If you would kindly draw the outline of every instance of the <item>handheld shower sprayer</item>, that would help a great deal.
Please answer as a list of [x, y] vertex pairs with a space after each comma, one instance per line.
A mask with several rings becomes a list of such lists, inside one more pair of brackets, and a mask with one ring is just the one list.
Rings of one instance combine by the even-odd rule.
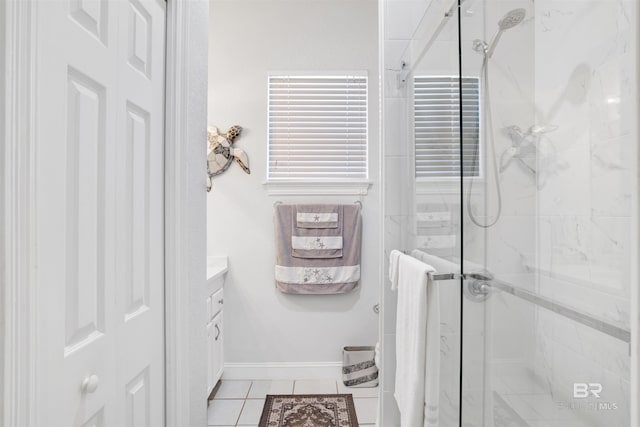
[[[490, 148], [492, 168], [495, 184], [497, 196], [497, 202], [496, 213], [492, 220], [484, 223], [477, 219], [473, 211], [471, 204], [471, 196], [473, 184], [473, 177], [471, 179], [467, 195], [467, 212], [472, 222], [477, 226], [483, 228], [489, 228], [496, 224], [501, 215], [502, 207], [502, 203], [501, 186], [499, 178], [492, 120], [490, 96], [489, 83], [489, 61], [493, 54], [504, 32], [518, 25], [524, 20], [526, 13], [525, 9], [520, 8], [509, 11], [498, 23], [498, 30], [490, 43], [479, 39], [474, 40], [472, 49], [484, 56], [481, 72], [481, 77], [485, 92], [484, 101], [485, 110], [484, 119], [486, 124], [485, 129]], [[476, 156], [475, 163], [479, 160]]]
[[508, 30], [520, 24], [524, 19], [526, 15], [526, 10], [519, 8], [521, 9], [515, 9], [509, 12], [499, 21], [498, 25], [499, 29], [491, 42], [487, 52], [487, 57], [491, 58], [496, 47], [501, 38], [503, 33]]

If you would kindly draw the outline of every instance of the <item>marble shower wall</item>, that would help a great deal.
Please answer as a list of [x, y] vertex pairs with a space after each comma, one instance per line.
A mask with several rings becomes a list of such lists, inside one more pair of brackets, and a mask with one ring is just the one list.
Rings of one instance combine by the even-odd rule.
[[[545, 136], [546, 154], [538, 160], [538, 262], [530, 267], [538, 278], [538, 293], [625, 329], [629, 329], [631, 268], [638, 261], [631, 259], [631, 244], [638, 237], [631, 235], [633, 193], [638, 173], [636, 155], [638, 111], [635, 96], [637, 92], [637, 2], [632, 0], [586, 0], [582, 1], [536, 0], [536, 26], [535, 75], [537, 124], [556, 128]], [[540, 309], [537, 315], [535, 373], [550, 387], [557, 402], [571, 401], [573, 383], [589, 381], [603, 383], [602, 402], [615, 403], [619, 409], [606, 411], [580, 409], [572, 411], [588, 426], [629, 425], [629, 346], [622, 341]]]

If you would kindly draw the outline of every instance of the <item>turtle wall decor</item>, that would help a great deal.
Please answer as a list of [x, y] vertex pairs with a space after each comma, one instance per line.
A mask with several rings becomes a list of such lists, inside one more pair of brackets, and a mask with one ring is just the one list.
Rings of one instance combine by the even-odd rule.
[[228, 129], [225, 133], [221, 133], [217, 127], [213, 126], [209, 126], [207, 136], [208, 143], [207, 154], [207, 167], [208, 171], [207, 186], [208, 193], [212, 186], [211, 178], [220, 174], [227, 170], [233, 161], [235, 160], [246, 173], [250, 175], [249, 163], [247, 154], [242, 150], [233, 147], [235, 140], [242, 132], [242, 127], [235, 125]]

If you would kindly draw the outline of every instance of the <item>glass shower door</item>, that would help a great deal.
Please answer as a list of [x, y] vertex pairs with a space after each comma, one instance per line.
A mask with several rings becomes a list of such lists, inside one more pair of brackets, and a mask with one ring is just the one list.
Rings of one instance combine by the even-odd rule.
[[[387, 258], [392, 249], [400, 249], [406, 252], [431, 257], [427, 262], [443, 273], [459, 273], [462, 247], [460, 174], [462, 170], [460, 151], [460, 66], [458, 50], [458, 0], [437, 0], [408, 2], [389, 1], [382, 3], [381, 11], [385, 21], [383, 34], [384, 50], [384, 77], [383, 100], [385, 209], [384, 244]], [[460, 423], [460, 350], [461, 289], [459, 280], [439, 281], [440, 306], [438, 426], [455, 427]], [[400, 417], [394, 396], [395, 385], [396, 321], [397, 293], [384, 286], [383, 321], [384, 328], [383, 343], [385, 364], [382, 373], [383, 402], [381, 426], [400, 426]], [[464, 92], [477, 97], [479, 87], [476, 79], [470, 79], [461, 86]]]
[[[633, 207], [637, 197], [637, 48], [638, 6], [634, 0], [609, 1], [525, 0], [501, 1], [467, 0], [460, 5], [461, 23], [458, 36], [463, 76], [479, 79], [478, 126], [462, 121], [462, 166], [472, 168], [460, 175], [463, 182], [461, 216], [463, 288], [462, 309], [463, 321], [461, 403], [461, 426], [574, 427], [630, 427], [630, 293], [637, 261], [632, 259], [636, 213]], [[474, 117], [474, 103], [463, 103], [461, 117]], [[477, 143], [477, 154], [467, 149]]]
[[[439, 281], [441, 314], [439, 427], [493, 427], [631, 427], [630, 366], [631, 292], [637, 284], [638, 162], [638, 3], [634, 0], [429, 0], [412, 2], [385, 1], [381, 7], [384, 17], [384, 111], [385, 249], [419, 250], [429, 255], [439, 272], [464, 273], [465, 281]], [[395, 294], [385, 286], [383, 315], [385, 363], [382, 375], [384, 427], [397, 425], [400, 418], [394, 400]]]

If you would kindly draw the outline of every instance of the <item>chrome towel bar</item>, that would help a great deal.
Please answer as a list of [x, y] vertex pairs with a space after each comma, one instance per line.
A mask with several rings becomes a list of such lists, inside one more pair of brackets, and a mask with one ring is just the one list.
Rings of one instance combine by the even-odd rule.
[[465, 279], [465, 275], [460, 274], [456, 273], [434, 273], [430, 272], [426, 274], [430, 277], [430, 279], [434, 281], [453, 280]]
[[489, 281], [494, 280], [492, 276], [485, 272], [475, 272], [462, 274], [458, 273], [436, 273], [430, 272], [426, 274], [428, 274], [431, 279], [435, 281], [448, 280], [457, 280], [461, 279], [466, 280], [478, 280]]

